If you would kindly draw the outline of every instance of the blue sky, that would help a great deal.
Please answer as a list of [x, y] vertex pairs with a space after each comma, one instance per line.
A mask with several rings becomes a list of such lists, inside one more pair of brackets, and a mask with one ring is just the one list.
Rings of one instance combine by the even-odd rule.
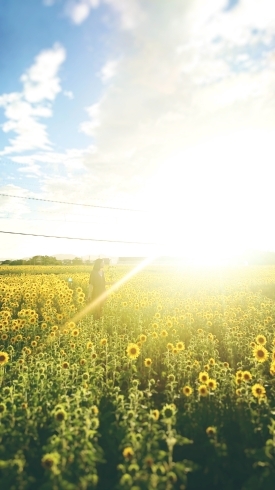
[[[0, 194], [60, 201], [55, 203], [0, 196], [0, 230], [38, 234], [81, 237], [112, 240], [108, 242], [86, 242], [1, 235], [0, 258], [28, 256], [38, 254], [74, 253], [78, 255], [145, 255], [156, 253], [187, 256], [202, 263], [224, 258], [248, 248], [275, 250], [275, 237], [269, 225], [273, 206], [272, 176], [274, 172], [273, 144], [275, 133], [274, 89], [275, 75], [275, 6], [273, 0], [185, 0], [34, 0], [2, 0], [0, 15]], [[140, 209], [140, 213], [74, 206], [61, 202], [70, 202], [113, 207]], [[157, 245], [115, 244], [115, 240], [152, 243]]]

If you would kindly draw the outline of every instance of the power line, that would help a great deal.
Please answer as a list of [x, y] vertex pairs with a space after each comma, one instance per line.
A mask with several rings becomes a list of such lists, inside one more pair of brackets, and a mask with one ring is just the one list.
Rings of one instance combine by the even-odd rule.
[[77, 237], [56, 236], [48, 235], [36, 234], [19, 232], [3, 231], [0, 230], [0, 233], [6, 234], [21, 235], [28, 236], [43, 237], [48, 238], [67, 239], [72, 240], [93, 241], [99, 242], [120, 243], [129, 244], [148, 245], [157, 245], [157, 243], [149, 242], [144, 242], [126, 241], [116, 240], [100, 239]]
[[[10, 220], [15, 219], [13, 220], [28, 221], [40, 221], [50, 223], [60, 223], [60, 222], [64, 224], [70, 223], [85, 224], [102, 224], [102, 221], [93, 221], [69, 220], [67, 219], [65, 213], [64, 215], [64, 219], [54, 220], [50, 219], [50, 220], [42, 218], [24, 218], [20, 217], [18, 218], [10, 216], [0, 216], [0, 220]], [[84, 216], [86, 215], [78, 214], [77, 212], [76, 216]], [[103, 219], [106, 220], [106, 218]]]
[[135, 209], [125, 208], [113, 207], [96, 205], [86, 204], [67, 202], [60, 201], [54, 200], [50, 200], [46, 199], [38, 198], [23, 196], [19, 196], [11, 195], [0, 193], [0, 196], [10, 197], [13, 198], [26, 199], [39, 201], [55, 203], [67, 204], [72, 205], [85, 207], [89, 207], [105, 209], [114, 210], [128, 211], [135, 212], [145, 212], [145, 210], [141, 210]]

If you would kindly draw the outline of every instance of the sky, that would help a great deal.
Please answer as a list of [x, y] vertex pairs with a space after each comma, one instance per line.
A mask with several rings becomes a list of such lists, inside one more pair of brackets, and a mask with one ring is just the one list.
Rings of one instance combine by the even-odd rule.
[[271, 0], [131, 0], [0, 0], [0, 259], [30, 257], [34, 255], [74, 254], [78, 256], [137, 256], [166, 255], [187, 257], [198, 263], [222, 261], [248, 249], [275, 251], [274, 213], [275, 69], [275, 2]]

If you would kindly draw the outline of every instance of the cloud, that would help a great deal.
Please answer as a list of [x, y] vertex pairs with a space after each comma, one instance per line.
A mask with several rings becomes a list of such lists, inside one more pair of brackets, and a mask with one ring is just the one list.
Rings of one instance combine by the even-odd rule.
[[[10, 219], [19, 219], [25, 215], [29, 214], [30, 210], [27, 201], [21, 199], [17, 199], [10, 197], [4, 196], [0, 196], [0, 218], [3, 219], [5, 218]], [[0, 194], [7, 194], [21, 196], [26, 196], [30, 192], [17, 185], [11, 184], [7, 184], [9, 185], [4, 185], [0, 187]]]
[[120, 27], [124, 30], [133, 30], [143, 18], [144, 15], [139, 0], [79, 0], [77, 1], [69, 1], [66, 3], [65, 10], [66, 15], [70, 18], [73, 23], [78, 25], [83, 23], [88, 17], [92, 9], [94, 9], [104, 4], [110, 6], [113, 11], [119, 15]]
[[70, 100], [74, 99], [74, 95], [72, 91], [65, 91], [67, 90], [63, 91], [64, 96], [70, 99]]
[[7, 133], [12, 131], [18, 136], [9, 140], [10, 146], [6, 147], [0, 154], [1, 155], [30, 150], [38, 148], [44, 150], [48, 150], [52, 147], [47, 134], [46, 126], [37, 120], [41, 118], [48, 118], [52, 116], [52, 103], [61, 89], [58, 71], [65, 59], [66, 55], [65, 49], [61, 45], [57, 44], [51, 49], [42, 51], [35, 59], [34, 64], [22, 75], [20, 79], [23, 84], [22, 92], [18, 92], [0, 95], [0, 107], [4, 108], [7, 121], [2, 126], [2, 130]]
[[22, 75], [20, 79], [23, 83], [23, 88], [24, 98], [31, 103], [37, 103], [46, 100], [53, 101], [61, 90], [60, 84], [60, 80], [57, 74], [61, 64], [65, 61], [66, 55], [65, 49], [57, 44], [51, 49], [42, 51], [35, 59], [35, 63]]
[[95, 150], [96, 149], [92, 146], [82, 149], [68, 149], [64, 152], [57, 152], [53, 151], [47, 152], [36, 153], [25, 155], [15, 156], [9, 157], [13, 162], [22, 165], [27, 165], [18, 169], [24, 172], [28, 169], [33, 168], [37, 168], [38, 163], [41, 170], [41, 175], [59, 169], [64, 173], [64, 169], [71, 171], [81, 172], [85, 167], [84, 165], [85, 159], [90, 158], [94, 154]]
[[119, 61], [117, 60], [110, 60], [106, 62], [102, 68], [99, 75], [103, 83], [105, 83], [107, 82], [114, 77], [117, 71]]
[[[180, 180], [183, 167], [188, 165], [188, 161], [173, 163], [173, 155], [204, 141], [237, 131], [250, 130], [263, 130], [274, 127], [274, 114], [275, 104], [273, 87], [275, 82], [274, 63], [271, 53], [272, 44], [266, 44], [275, 25], [274, 18], [270, 18], [268, 7], [273, 8], [273, 3], [264, 0], [264, 13], [260, 12], [257, 2], [244, 0], [229, 11], [225, 10], [227, 0], [216, 0], [210, 3], [199, 0], [185, 2], [174, 0], [158, 8], [150, 3], [139, 2], [145, 13], [144, 21], [126, 34], [132, 42], [124, 42], [121, 58], [111, 85], [106, 85], [100, 100], [87, 108], [88, 117], [80, 126], [80, 130], [93, 138], [97, 151], [84, 162], [89, 172], [95, 168], [111, 186], [114, 200], [116, 193], [129, 198], [133, 204], [143, 200], [143, 188], [160, 165], [170, 162], [167, 168]], [[147, 193], [144, 205], [149, 204], [151, 196]], [[159, 194], [159, 202], [166, 198]], [[239, 157], [235, 147], [235, 158]], [[226, 138], [226, 146], [231, 138]]]

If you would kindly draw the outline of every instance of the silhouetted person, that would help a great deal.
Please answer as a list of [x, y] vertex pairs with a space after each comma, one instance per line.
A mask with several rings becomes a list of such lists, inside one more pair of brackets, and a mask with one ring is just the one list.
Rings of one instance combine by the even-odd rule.
[[[103, 271], [104, 265], [104, 260], [100, 259], [96, 259], [94, 263], [93, 269], [90, 275], [89, 284], [89, 289], [88, 300], [92, 302], [96, 300], [105, 292], [106, 288], [105, 276]], [[102, 310], [105, 298], [95, 304], [93, 311], [93, 316], [94, 320], [99, 320], [102, 315]]]

